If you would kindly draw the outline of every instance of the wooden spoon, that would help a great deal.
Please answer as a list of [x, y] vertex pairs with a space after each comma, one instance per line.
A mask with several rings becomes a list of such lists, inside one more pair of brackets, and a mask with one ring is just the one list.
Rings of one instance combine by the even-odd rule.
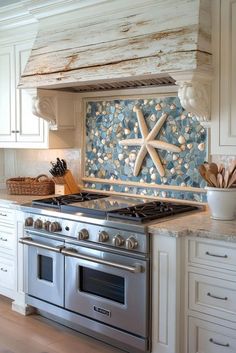
[[228, 182], [228, 188], [230, 188], [236, 181], [236, 170], [234, 170], [234, 171], [230, 178]]
[[218, 172], [218, 168], [217, 164], [213, 163], [210, 163], [209, 166], [209, 171], [216, 176], [217, 176]]
[[218, 173], [217, 175], [217, 179], [218, 187], [223, 188], [223, 177], [221, 173]]
[[206, 172], [207, 180], [211, 182], [212, 186], [217, 187], [218, 187], [218, 184], [216, 176], [212, 173], [210, 171], [210, 170]]
[[229, 172], [230, 171], [226, 170], [224, 176], [224, 188], [227, 188], [228, 186], [229, 176]]

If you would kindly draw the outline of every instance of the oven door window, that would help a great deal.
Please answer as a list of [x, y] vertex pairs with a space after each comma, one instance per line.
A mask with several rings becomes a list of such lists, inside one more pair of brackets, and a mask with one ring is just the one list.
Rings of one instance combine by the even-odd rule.
[[114, 275], [82, 266], [79, 266], [79, 291], [96, 295], [103, 298], [109, 299], [116, 302], [123, 304], [125, 303], [125, 282], [124, 278], [116, 275]]
[[48, 256], [38, 255], [38, 277], [40, 280], [44, 280], [53, 283], [53, 258], [52, 258]]

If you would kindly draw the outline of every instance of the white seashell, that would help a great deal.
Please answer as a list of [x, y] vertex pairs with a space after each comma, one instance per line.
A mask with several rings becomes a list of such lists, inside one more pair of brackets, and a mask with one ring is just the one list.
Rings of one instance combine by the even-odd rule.
[[94, 178], [95, 176], [92, 172], [90, 175], [91, 178]]
[[127, 192], [129, 191], [129, 188], [127, 187], [125, 187], [124, 191]]
[[187, 163], [184, 164], [185, 169], [189, 169], [189, 164]]
[[135, 126], [139, 127], [138, 126], [138, 122], [135, 122]]
[[165, 177], [163, 177], [162, 180], [163, 183], [166, 183], [167, 182], [167, 178]]
[[167, 197], [167, 192], [163, 191], [162, 190], [161, 195], [164, 199], [165, 198]]
[[99, 158], [98, 157], [98, 162], [101, 164], [103, 164], [103, 159]]
[[154, 169], [152, 166], [149, 171], [151, 175], [153, 173]]
[[200, 143], [198, 146], [198, 148], [200, 151], [204, 151], [205, 147], [205, 143]]
[[186, 148], [186, 147], [184, 144], [180, 146], [180, 148], [183, 152]]
[[190, 143], [188, 145], [187, 143], [187, 148], [190, 149], [194, 146], [192, 145], [194, 144]]
[[180, 135], [182, 136], [179, 136], [178, 141], [180, 144], [184, 144], [186, 141], [184, 137], [185, 136]]
[[96, 185], [94, 184], [91, 185], [92, 188], [96, 188]]
[[134, 133], [137, 134], [138, 132], [138, 127], [135, 126], [134, 129]]
[[183, 160], [182, 158], [179, 158], [178, 163], [181, 164], [182, 164]]
[[94, 153], [98, 152], [97, 151], [96, 147], [95, 149], [94, 147], [92, 151], [94, 152], [92, 153]]
[[154, 101], [152, 99], [149, 103], [149, 105], [153, 105], [154, 103]]
[[159, 111], [162, 110], [161, 104], [158, 103], [157, 105], [156, 103], [155, 110]]
[[118, 158], [120, 161], [124, 159], [124, 154], [120, 153], [119, 155], [118, 153]]
[[128, 148], [129, 147], [125, 145], [124, 147], [123, 145], [123, 149], [127, 150]]
[[140, 183], [144, 183], [145, 182], [144, 179], [141, 178], [140, 181]]
[[95, 133], [95, 136], [99, 136], [99, 132], [97, 130]]
[[104, 146], [106, 143], [105, 139], [102, 139], [101, 142]]
[[171, 174], [175, 174], [175, 168], [171, 168], [170, 171]]
[[156, 174], [154, 173], [152, 174], [151, 175], [151, 180], [155, 181], [156, 179]]
[[186, 185], [186, 183], [182, 182], [180, 186], [183, 187], [187, 186]]
[[151, 121], [155, 122], [156, 121], [156, 117], [153, 113], [150, 118]]
[[97, 117], [99, 114], [100, 114], [98, 110], [95, 114], [96, 114]]
[[179, 157], [175, 154], [173, 154], [173, 160], [177, 160], [178, 158]]
[[135, 161], [137, 156], [135, 152], [131, 152], [129, 155], [129, 159], [132, 163], [133, 162]]
[[173, 133], [177, 131], [177, 127], [176, 126], [172, 126], [171, 130], [172, 130]]
[[108, 157], [106, 155], [104, 158], [104, 161], [107, 161], [108, 159]]
[[110, 191], [113, 191], [114, 189], [114, 187], [112, 186], [110, 186]]
[[92, 159], [90, 163], [91, 164], [92, 164], [93, 166], [94, 162]]
[[185, 132], [188, 133], [190, 131], [190, 127], [188, 126], [186, 127], [185, 128]]
[[99, 157], [102, 155], [101, 152], [98, 152], [97, 155]]
[[126, 164], [129, 164], [129, 158], [126, 158], [125, 161]]
[[171, 104], [170, 107], [171, 111], [172, 110], [176, 109], [176, 105], [175, 104]]
[[182, 121], [183, 120], [186, 119], [186, 116], [183, 114], [182, 113], [180, 117]]
[[130, 132], [130, 129], [126, 128], [124, 130], [124, 134], [126, 135], [130, 134], [131, 130]]
[[146, 98], [144, 101], [145, 106], [148, 102], [148, 100]]
[[114, 180], [114, 176], [112, 176], [111, 175], [110, 180]]

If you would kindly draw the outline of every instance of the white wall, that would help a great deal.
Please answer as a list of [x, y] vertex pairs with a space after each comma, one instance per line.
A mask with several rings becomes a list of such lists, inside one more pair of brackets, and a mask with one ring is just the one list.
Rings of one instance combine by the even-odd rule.
[[[37, 177], [40, 174], [46, 174], [50, 176], [49, 170], [51, 167], [50, 160], [55, 162], [57, 157], [65, 159], [67, 161], [68, 167], [72, 172], [75, 178], [78, 179], [78, 171], [79, 161], [81, 157], [80, 149], [53, 149], [49, 150], [17, 149], [8, 149], [2, 150], [0, 149], [0, 177], [5, 180], [12, 177], [25, 176]], [[2, 170], [1, 168], [2, 163]]]

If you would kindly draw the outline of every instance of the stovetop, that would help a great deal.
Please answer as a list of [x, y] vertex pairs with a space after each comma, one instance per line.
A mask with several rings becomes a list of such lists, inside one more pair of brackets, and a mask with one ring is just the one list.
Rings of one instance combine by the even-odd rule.
[[142, 224], [152, 220], [173, 216], [181, 213], [198, 210], [198, 207], [187, 204], [152, 200], [120, 196], [111, 196], [97, 193], [81, 192], [81, 193], [59, 196], [35, 200], [31, 204], [39, 209], [44, 208], [51, 208], [66, 213], [78, 215], [79, 214], [95, 218], [103, 218], [109, 220], [126, 221], [138, 224]]

